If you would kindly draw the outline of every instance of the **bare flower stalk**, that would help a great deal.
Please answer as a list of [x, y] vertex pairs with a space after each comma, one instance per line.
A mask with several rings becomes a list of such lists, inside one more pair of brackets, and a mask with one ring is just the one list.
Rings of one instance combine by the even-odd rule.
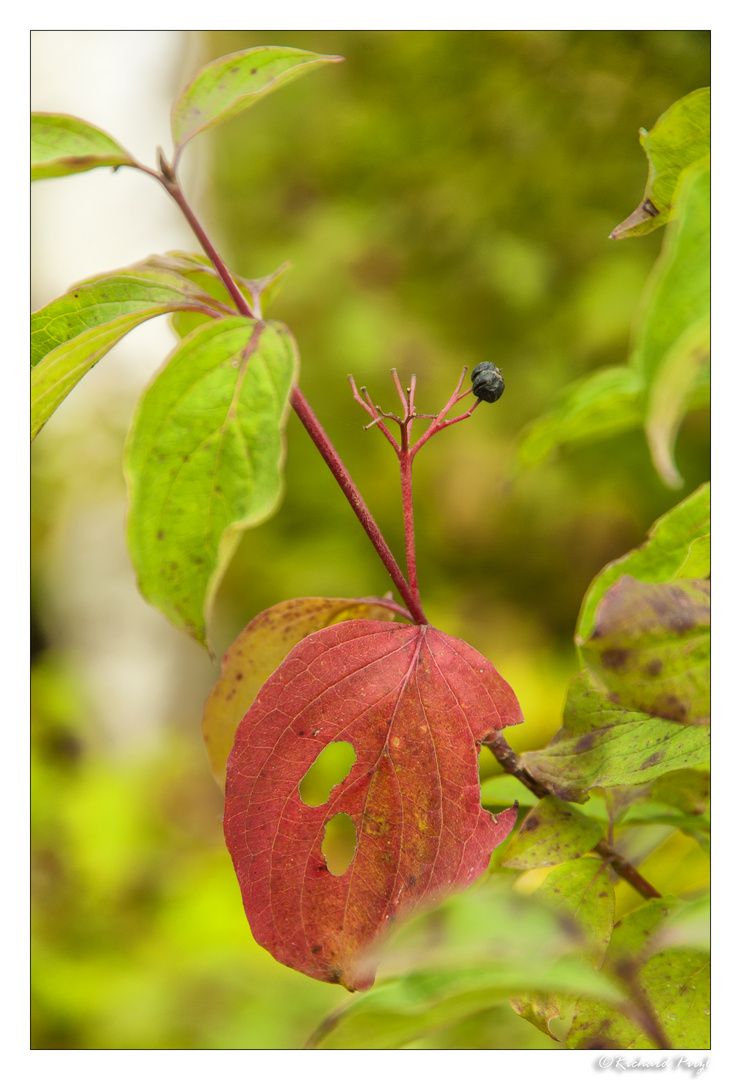
[[[464, 368], [455, 390], [440, 413], [435, 415], [417, 413], [415, 404], [416, 375], [412, 375], [409, 387], [404, 391], [396, 369], [392, 369], [392, 376], [402, 408], [401, 415], [381, 410], [375, 405], [366, 387], [361, 387], [359, 392], [352, 375], [349, 380], [354, 398], [372, 419], [366, 428], [377, 427], [390, 444], [399, 459], [405, 541], [407, 580], [416, 606], [421, 612], [421, 604], [416, 561], [412, 488], [412, 468], [415, 455], [433, 434], [470, 416], [479, 403], [479, 398], [464, 414], [447, 421], [446, 416], [455, 405], [469, 394], [472, 390], [460, 391], [468, 368]], [[430, 419], [432, 423], [414, 445], [411, 436], [413, 423], [417, 419]], [[398, 442], [386, 424], [386, 420], [393, 420], [399, 427], [401, 433]]]
[[427, 621], [418, 598], [411, 590], [388, 545], [346, 468], [298, 386], [293, 387], [291, 402], [294, 410], [337, 481], [396, 586], [415, 622], [423, 626]]

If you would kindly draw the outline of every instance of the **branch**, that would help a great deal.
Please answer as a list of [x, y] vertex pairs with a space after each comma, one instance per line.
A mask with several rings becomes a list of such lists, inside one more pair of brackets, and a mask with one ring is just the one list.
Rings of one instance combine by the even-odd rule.
[[[290, 403], [345, 495], [402, 597], [414, 622], [421, 625], [428, 624], [418, 597], [411, 589], [350, 475], [300, 389], [294, 386]], [[159, 173], [137, 163], [135, 167], [152, 176], [159, 182], [178, 205], [231, 296], [240, 314], [248, 318], [255, 318], [254, 312], [187, 201], [178, 183], [174, 165], [170, 165], [160, 150]]]
[[600, 840], [593, 850], [611, 864], [614, 871], [625, 880], [646, 899], [661, 898], [661, 894], [648, 882], [642, 876], [631, 864], [604, 840]]
[[[482, 745], [487, 746], [492, 752], [506, 772], [514, 776], [535, 795], [540, 799], [550, 795], [559, 798], [558, 794], [531, 775], [519, 758], [499, 732], [495, 732], [483, 741]], [[645, 899], [661, 898], [661, 894], [647, 881], [639, 873], [629, 862], [609, 845], [606, 840], [600, 840], [593, 850], [611, 864], [613, 870], [626, 881]]]

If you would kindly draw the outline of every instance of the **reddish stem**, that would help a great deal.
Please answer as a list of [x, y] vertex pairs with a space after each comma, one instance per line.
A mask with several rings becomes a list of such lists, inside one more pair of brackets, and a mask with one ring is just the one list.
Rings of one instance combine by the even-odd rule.
[[[307, 432], [324, 459], [377, 552], [407, 606], [409, 614], [416, 624], [428, 624], [417, 593], [411, 590], [389, 547], [350, 475], [299, 387], [295, 385], [292, 391], [291, 404]], [[173, 166], [168, 164], [160, 153], [160, 174], [137, 163], [136, 167], [157, 179], [180, 208], [242, 315], [247, 318], [255, 318], [255, 314], [188, 203], [178, 183]]]
[[293, 387], [291, 402], [294, 410], [337, 481], [396, 586], [415, 622], [420, 625], [426, 625], [427, 621], [417, 595], [411, 590], [388, 545], [382, 535], [371, 513], [327, 435], [298, 386]]
[[256, 318], [248, 302], [234, 280], [226, 265], [219, 255], [186, 199], [176, 179], [171, 179], [165, 174], [163, 168], [163, 175], [158, 177], [163, 186], [180, 208], [233, 299], [239, 313], [248, 318]]
[[409, 439], [411, 431], [411, 416], [409, 424], [401, 427], [401, 445], [399, 457], [405, 542], [405, 546], [407, 577], [410, 589], [418, 603], [421, 603], [420, 596], [416, 562], [416, 557], [412, 484], [413, 462], [413, 455], [409, 446]]

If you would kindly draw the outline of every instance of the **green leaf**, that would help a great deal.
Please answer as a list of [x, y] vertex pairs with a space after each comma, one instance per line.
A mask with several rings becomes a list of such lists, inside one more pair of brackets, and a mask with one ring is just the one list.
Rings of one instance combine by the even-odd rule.
[[639, 808], [639, 813], [630, 815], [627, 824], [640, 823], [642, 819], [651, 822], [673, 825], [698, 843], [704, 852], [710, 854], [710, 782], [709, 771], [682, 769], [667, 774], [656, 781], [651, 788], [651, 801], [647, 806]]
[[128, 542], [143, 596], [199, 642], [206, 644], [206, 619], [214, 593], [238, 541], [240, 531], [265, 519], [275, 510], [282, 492], [283, 428], [299, 357], [291, 333], [279, 323], [262, 323], [240, 317], [228, 317], [194, 331], [178, 345], [137, 406], [124, 455], [130, 495]]
[[709, 582], [702, 580], [679, 580], [669, 583], [645, 583], [625, 574], [605, 592], [597, 607], [594, 629], [589, 639], [577, 638], [577, 644], [595, 682], [604, 689], [617, 706], [684, 723], [692, 723], [709, 717], [709, 629], [710, 617]]
[[127, 269], [82, 282], [31, 316], [31, 402], [31, 435], [32, 439], [82, 377], [120, 340], [140, 323], [157, 316], [179, 310], [217, 313], [211, 298], [181, 275], [155, 268], [152, 260]]
[[31, 316], [31, 364], [36, 365], [50, 352], [93, 327], [113, 323], [123, 317], [138, 316], [127, 328], [169, 311], [184, 310], [211, 311], [211, 317], [216, 314], [211, 297], [182, 274], [162, 265], [164, 261], [153, 259], [81, 282]]
[[674, 454], [677, 436], [684, 417], [692, 406], [694, 393], [700, 385], [700, 380], [708, 363], [710, 344], [710, 322], [709, 317], [690, 326], [667, 352], [649, 391], [645, 428], [651, 457], [658, 474], [668, 487], [678, 489], [685, 483], [678, 470]]
[[250, 49], [221, 57], [198, 71], [172, 107], [172, 132], [178, 150], [193, 136], [240, 113], [274, 90], [319, 65], [341, 61], [343, 57], [323, 55], [289, 47], [265, 46]]
[[683, 909], [683, 901], [670, 896], [652, 899], [627, 914], [615, 925], [606, 954], [605, 960], [608, 965], [618, 965], [626, 959], [642, 963], [654, 952], [658, 951], [654, 946], [654, 939], [657, 932], [674, 911]]
[[710, 151], [710, 88], [701, 88], [678, 100], [659, 118], [650, 132], [640, 129], [640, 141], [649, 161], [649, 175], [642, 202], [630, 216], [613, 230], [611, 237], [617, 239], [641, 235], [654, 230], [670, 220], [676, 199], [676, 190], [684, 170], [707, 157]]
[[522, 965], [506, 965], [494, 960], [484, 967], [410, 976], [401, 982], [382, 985], [364, 995], [355, 1005], [320, 1028], [309, 1044], [313, 1049], [388, 1049], [401, 1048], [418, 1039], [448, 1027], [467, 1017], [476, 1015], [509, 998], [517, 988], [534, 988], [543, 985], [574, 994], [580, 985], [611, 997], [618, 997], [609, 984], [576, 958], [566, 958], [536, 972], [524, 972]]
[[[632, 974], [645, 992], [667, 1036], [676, 1048], [701, 1048], [707, 1045], [709, 1019], [709, 971], [707, 949], [709, 922], [709, 904], [706, 896], [688, 904], [672, 896], [650, 900], [625, 916], [615, 925], [602, 967], [620, 977]], [[567, 1044], [568, 1048], [598, 1048], [642, 1049], [654, 1046], [642, 1028], [624, 1012], [617, 1011], [604, 1001], [580, 1000], [576, 1006]]]
[[710, 803], [710, 777], [708, 772], [690, 769], [683, 769], [659, 778], [652, 786], [652, 798], [669, 806], [674, 807], [688, 815], [703, 815], [708, 811]]
[[555, 907], [558, 912], [572, 918], [590, 944], [588, 950], [591, 962], [598, 965], [602, 959], [609, 943], [614, 923], [614, 892], [610, 879], [609, 867], [600, 858], [584, 857], [563, 863], [551, 870], [537, 891], [537, 896]]
[[677, 219], [668, 229], [663, 249], [642, 300], [642, 314], [630, 363], [645, 379], [648, 392], [645, 426], [653, 463], [667, 486], [678, 487], [683, 483], [675, 464], [673, 454], [678, 429], [707, 366], [709, 357], [710, 283], [710, 172], [706, 166], [699, 166], [685, 172], [678, 192]]
[[537, 778], [564, 800], [585, 803], [592, 788], [645, 784], [671, 771], [705, 765], [709, 760], [709, 733], [707, 727], [679, 724], [674, 721], [651, 717], [644, 713], [614, 706], [604, 693], [593, 685], [587, 673], [583, 672], [572, 681], [564, 712], [564, 725], [545, 749], [522, 754], [523, 765]]
[[[657, 953], [644, 964], [638, 975], [638, 982], [646, 995], [672, 1047], [676, 1049], [709, 1049], [710, 971], [709, 955], [703, 950], [676, 948]], [[599, 1002], [579, 1001], [566, 1045], [570, 1049], [660, 1049], [637, 1023], [621, 1012]]]
[[530, 807], [537, 803], [538, 799], [513, 776], [503, 773], [488, 778], [481, 783], [481, 800], [483, 805], [490, 807], [507, 808], [518, 802], [521, 808]]
[[134, 161], [126, 151], [107, 134], [98, 128], [76, 117], [63, 114], [43, 113], [33, 113], [31, 117], [31, 180], [49, 178], [73, 174], [104, 166], [134, 165]]
[[672, 581], [678, 578], [701, 578], [709, 576], [710, 484], [705, 484], [658, 519], [649, 530], [646, 541], [639, 547], [607, 565], [592, 582], [584, 597], [578, 621], [577, 635], [585, 641], [594, 631], [594, 618], [598, 604], [610, 586], [625, 574], [646, 582]]
[[[539, 989], [574, 997], [589, 994], [617, 1004], [623, 995], [608, 978], [595, 971], [580, 955], [585, 942], [578, 927], [567, 929], [559, 908], [537, 895], [514, 894], [508, 881], [492, 877], [428, 915], [421, 916], [405, 927], [384, 954], [390, 953], [389, 964], [403, 965], [406, 975], [377, 984], [323, 1024], [309, 1043], [322, 1049], [376, 1049], [401, 1047], [518, 994], [534, 993]], [[415, 961], [423, 970], [409, 970]]]
[[683, 902], [671, 911], [653, 939], [654, 951], [659, 951], [669, 947], [690, 947], [710, 951], [710, 934], [711, 906], [710, 897], [707, 893], [689, 902]]
[[142, 321], [140, 314], [122, 316], [110, 323], [93, 327], [48, 353], [31, 371], [31, 436], [32, 440], [77, 383], [122, 337]]
[[[204, 258], [173, 252], [164, 258], [218, 302], [233, 307], [235, 303], [210, 261]], [[284, 262], [273, 274], [257, 279], [247, 279], [232, 273], [232, 277], [247, 300], [253, 313], [258, 318], [264, 318], [267, 309], [280, 289], [283, 276], [290, 267], [290, 262]], [[178, 336], [183, 337], [192, 330], [207, 321], [207, 316], [191, 312], [176, 312], [172, 318], [172, 325]]]
[[[585, 953], [590, 963], [597, 969], [605, 954], [613, 928], [615, 901], [609, 870], [602, 860], [590, 858], [581, 858], [563, 863], [550, 872], [535, 894], [551, 905], [562, 915], [573, 920], [584, 936], [587, 943]], [[555, 1018], [565, 1018], [575, 1000], [574, 993], [557, 992], [539, 993], [512, 998], [511, 1003], [514, 1010], [526, 1020], [555, 1039], [550, 1024]]]
[[637, 372], [626, 365], [596, 371], [566, 388], [554, 409], [535, 420], [523, 430], [518, 451], [521, 465], [532, 466], [544, 461], [558, 446], [596, 441], [641, 426], [643, 419], [643, 381]]
[[603, 835], [603, 826], [552, 796], [548, 796], [540, 801], [528, 814], [508, 847], [507, 856], [501, 865], [513, 869], [527, 869], [555, 865], [575, 858], [590, 851]]

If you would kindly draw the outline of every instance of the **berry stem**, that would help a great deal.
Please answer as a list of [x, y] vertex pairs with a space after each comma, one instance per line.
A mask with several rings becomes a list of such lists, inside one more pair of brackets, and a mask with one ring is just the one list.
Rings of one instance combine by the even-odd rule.
[[420, 604], [418, 594], [410, 588], [388, 545], [344, 464], [298, 386], [294, 386], [291, 399], [293, 408], [339, 485], [387, 570], [414, 620], [418, 625], [427, 625], [427, 620]]

